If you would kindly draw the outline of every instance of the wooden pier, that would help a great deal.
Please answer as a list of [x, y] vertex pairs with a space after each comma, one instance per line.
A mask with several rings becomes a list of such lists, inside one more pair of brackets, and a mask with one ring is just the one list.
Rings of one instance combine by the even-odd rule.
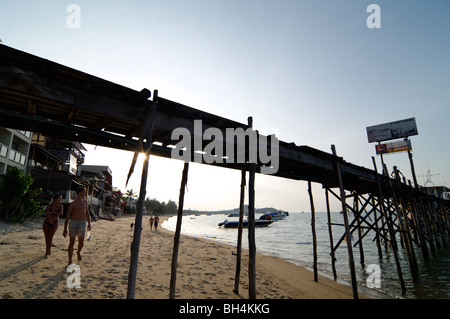
[[[132, 246], [127, 298], [133, 298], [136, 277], [142, 216], [149, 156], [154, 155], [170, 158], [172, 150], [177, 141], [172, 140], [172, 132], [179, 127], [191, 132], [192, 158], [200, 151], [204, 151], [204, 143], [194, 143], [194, 121], [201, 120], [201, 135], [209, 128], [219, 129], [225, 137], [227, 128], [246, 130], [253, 127], [251, 119], [244, 124], [165, 99], [147, 89], [136, 91], [91, 75], [0, 44], [0, 126], [37, 132], [70, 140], [146, 154], [144, 164], [134, 238]], [[310, 183], [320, 183], [325, 191], [328, 213], [332, 270], [336, 279], [335, 253], [342, 243], [346, 242], [354, 297], [358, 298], [353, 249], [358, 247], [360, 258], [364, 262], [363, 239], [368, 236], [374, 236], [380, 257], [388, 252], [394, 255], [400, 286], [405, 290], [403, 272], [398, 259], [398, 249], [404, 249], [408, 255], [409, 270], [414, 279], [420, 276], [416, 255], [420, 252], [425, 259], [450, 240], [449, 201], [429, 195], [425, 189], [412, 186], [410, 181], [401, 180], [397, 174], [394, 179], [388, 176], [386, 166], [380, 174], [373, 158], [373, 169], [352, 164], [337, 155], [335, 147], [331, 145], [331, 154], [309, 147], [279, 140], [279, 167], [274, 176], [296, 180], [308, 181], [311, 209], [314, 213], [314, 200]], [[266, 167], [267, 163], [239, 162], [228, 158], [221, 163], [207, 161], [202, 157], [202, 163], [243, 171], [241, 185], [246, 183], [245, 173], [249, 172], [248, 186], [249, 202], [249, 298], [255, 298], [257, 290], [255, 285], [256, 267], [256, 250], [254, 234], [254, 207], [257, 196], [254, 191], [254, 176]], [[170, 297], [174, 298], [179, 231], [182, 222], [178, 220], [174, 243]], [[331, 223], [329, 199], [332, 195], [341, 202], [343, 220], [341, 224]], [[182, 176], [179, 205], [182, 209], [188, 167], [186, 164]], [[238, 250], [235, 291], [239, 289], [240, 252]], [[333, 231], [345, 229], [339, 242], [333, 243]], [[312, 214], [312, 233], [315, 238], [314, 214]], [[229, 140], [225, 142], [238, 147], [235, 140]], [[314, 277], [317, 281], [317, 265], [315, 261]], [[241, 207], [245, 193], [241, 190]], [[248, 159], [249, 149], [247, 144], [245, 151]], [[177, 213], [180, 220], [182, 210]], [[317, 248], [314, 239], [314, 253]], [[217, 154], [205, 154], [213, 157]]]

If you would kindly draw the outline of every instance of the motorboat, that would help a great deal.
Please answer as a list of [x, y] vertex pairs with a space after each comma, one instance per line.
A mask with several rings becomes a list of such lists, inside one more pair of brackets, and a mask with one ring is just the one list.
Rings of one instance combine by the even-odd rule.
[[[225, 221], [218, 224], [220, 226], [222, 226], [226, 228], [238, 228], [239, 224], [239, 221], [230, 221], [226, 219]], [[255, 220], [255, 227], [266, 227], [270, 225], [270, 224], [274, 222], [271, 220]], [[243, 226], [244, 228], [248, 228], [248, 220], [244, 220], [243, 222]]]
[[259, 219], [262, 220], [270, 220], [275, 221], [280, 220], [286, 217], [286, 216], [290, 216], [288, 212], [280, 211], [275, 211], [273, 212], [266, 213], [262, 215], [261, 215]]

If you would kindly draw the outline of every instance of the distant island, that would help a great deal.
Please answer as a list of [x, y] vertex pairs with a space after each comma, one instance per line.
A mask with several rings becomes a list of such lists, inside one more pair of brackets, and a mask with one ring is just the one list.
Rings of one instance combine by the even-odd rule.
[[[198, 214], [227, 214], [225, 215], [234, 214], [238, 214], [239, 212], [239, 208], [235, 208], [233, 209], [225, 210], [209, 211], [211, 210], [206, 211], [202, 211], [189, 209], [187, 210], [183, 210], [183, 214], [185, 215]], [[275, 211], [279, 211], [280, 210], [272, 207], [266, 207], [264, 208], [256, 208], [255, 210], [255, 214], [263, 214], [269, 212]], [[248, 214], [248, 205], [244, 205], [244, 214]]]

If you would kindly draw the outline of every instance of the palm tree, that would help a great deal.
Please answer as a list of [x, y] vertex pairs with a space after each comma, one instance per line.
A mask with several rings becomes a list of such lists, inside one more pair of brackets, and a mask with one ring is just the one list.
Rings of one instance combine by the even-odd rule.
[[134, 189], [130, 189], [129, 191], [128, 189], [124, 195], [124, 197], [125, 197], [127, 201], [127, 205], [130, 206], [131, 206], [131, 201], [133, 198], [137, 198], [137, 194], [132, 190]]

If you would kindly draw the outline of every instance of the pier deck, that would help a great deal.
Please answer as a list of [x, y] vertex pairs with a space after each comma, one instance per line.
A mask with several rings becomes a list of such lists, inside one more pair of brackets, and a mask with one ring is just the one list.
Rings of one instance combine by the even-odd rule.
[[[152, 101], [149, 100], [151, 94], [148, 89], [137, 91], [39, 57], [0, 44], [0, 126], [39, 132], [50, 135], [56, 132], [61, 138], [119, 149], [135, 151]], [[237, 128], [248, 129], [248, 125], [228, 119], [157, 96], [157, 104], [153, 132], [153, 145], [152, 154], [164, 157], [171, 157], [171, 146], [177, 142], [171, 140], [171, 134], [174, 129], [183, 127], [194, 133], [194, 120], [202, 120], [204, 130], [211, 127], [218, 128], [224, 132], [228, 128]], [[333, 155], [310, 147], [279, 140], [279, 168], [275, 176], [298, 180], [308, 180], [334, 187], [339, 185], [335, 171], [336, 159]], [[363, 193], [368, 192], [376, 186], [375, 171], [337, 159], [341, 162], [341, 167], [345, 188]], [[226, 168], [243, 169], [242, 163], [212, 163]], [[255, 170], [259, 172], [260, 165]]]

